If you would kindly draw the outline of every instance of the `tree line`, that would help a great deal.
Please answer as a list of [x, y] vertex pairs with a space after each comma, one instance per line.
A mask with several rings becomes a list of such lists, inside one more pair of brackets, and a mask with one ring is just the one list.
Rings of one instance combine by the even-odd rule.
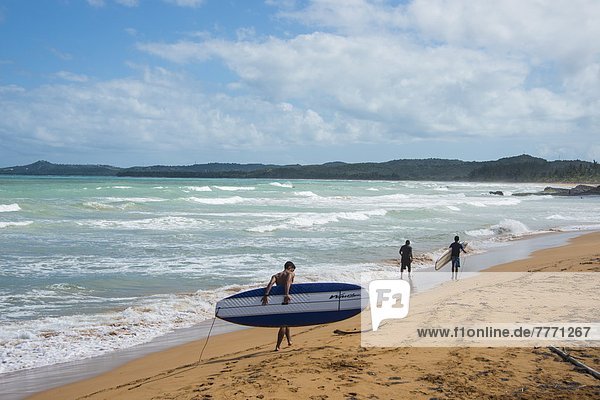
[[600, 166], [595, 160], [591, 162], [578, 160], [560, 161], [551, 161], [526, 155], [522, 155], [495, 160], [479, 162], [431, 158], [427, 159], [401, 159], [378, 163], [355, 163], [333, 162], [316, 165], [287, 165], [219, 163], [198, 164], [183, 166], [146, 166], [122, 168], [105, 165], [87, 165], [55, 164], [45, 161], [41, 161], [23, 166], [0, 168], [0, 174], [9, 175], [113, 176], [130, 177], [199, 178], [255, 178], [278, 179], [333, 179], [356, 180], [411, 180], [517, 182], [565, 182], [600, 183]]

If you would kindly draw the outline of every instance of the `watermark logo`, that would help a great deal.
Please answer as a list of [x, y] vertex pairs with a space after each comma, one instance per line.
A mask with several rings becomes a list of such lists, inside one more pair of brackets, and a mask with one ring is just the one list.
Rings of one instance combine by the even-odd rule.
[[366, 311], [361, 313], [361, 347], [536, 347], [552, 345], [559, 347], [600, 347], [600, 297], [598, 293], [600, 274], [592, 272], [463, 272], [459, 281], [454, 280], [449, 271], [421, 272], [407, 280], [399, 280], [388, 271], [375, 271], [361, 274], [362, 286], [370, 290], [364, 301], [370, 305]]
[[403, 280], [374, 280], [369, 283], [369, 295], [371, 314], [372, 330], [377, 331], [382, 321], [388, 319], [400, 319], [404, 318], [408, 315], [410, 296], [410, 287], [409, 283]]

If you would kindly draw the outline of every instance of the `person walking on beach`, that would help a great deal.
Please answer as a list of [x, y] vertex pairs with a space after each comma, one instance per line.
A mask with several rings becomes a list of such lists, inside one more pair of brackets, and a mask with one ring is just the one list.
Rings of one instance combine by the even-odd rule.
[[[283, 286], [284, 290], [284, 295], [283, 304], [288, 304], [291, 300], [289, 292], [295, 276], [295, 266], [293, 262], [287, 261], [284, 265], [284, 270], [272, 276], [266, 288], [262, 300], [262, 304], [264, 305], [268, 304], [268, 296], [273, 285]], [[281, 326], [279, 329], [275, 351], [279, 351], [284, 335], [287, 339], [288, 345], [292, 346], [291, 334], [288, 326]]]
[[412, 248], [410, 245], [410, 241], [406, 240], [405, 244], [400, 248], [399, 253], [401, 257], [401, 280], [402, 278], [403, 272], [406, 268], [408, 271], [408, 277], [411, 278], [411, 264], [413, 259]]
[[458, 278], [458, 273], [460, 266], [460, 252], [466, 252], [463, 246], [459, 241], [459, 236], [454, 236], [454, 242], [450, 244], [449, 248], [451, 249], [451, 254], [452, 278]]

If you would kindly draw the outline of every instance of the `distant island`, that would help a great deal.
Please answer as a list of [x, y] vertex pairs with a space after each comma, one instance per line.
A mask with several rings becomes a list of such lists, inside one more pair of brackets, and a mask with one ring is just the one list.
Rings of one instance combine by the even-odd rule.
[[526, 155], [521, 155], [497, 160], [480, 162], [442, 159], [402, 159], [376, 163], [356, 163], [334, 162], [316, 165], [284, 165], [219, 163], [197, 164], [185, 166], [145, 166], [122, 168], [105, 165], [80, 165], [56, 164], [45, 161], [38, 161], [30, 165], [0, 168], [0, 175], [35, 175], [82, 176], [154, 177], [173, 178], [256, 178], [279, 179], [332, 179], [355, 180], [425, 180], [448, 181], [513, 182], [559, 182], [600, 183], [600, 165], [595, 161], [568, 160], [552, 161]]

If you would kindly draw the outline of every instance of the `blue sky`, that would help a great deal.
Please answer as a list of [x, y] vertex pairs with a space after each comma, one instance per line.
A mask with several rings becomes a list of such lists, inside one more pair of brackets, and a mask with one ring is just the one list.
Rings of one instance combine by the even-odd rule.
[[355, 162], [430, 157], [488, 160], [525, 153], [550, 159], [600, 160], [600, 2], [594, 0], [547, 1], [521, 0], [426, 0], [404, 1], [369, 0], [42, 0], [0, 0], [0, 166], [22, 165], [41, 159], [59, 163], [98, 163], [122, 166], [161, 164], [179, 165], [206, 162], [321, 163], [329, 161]]

